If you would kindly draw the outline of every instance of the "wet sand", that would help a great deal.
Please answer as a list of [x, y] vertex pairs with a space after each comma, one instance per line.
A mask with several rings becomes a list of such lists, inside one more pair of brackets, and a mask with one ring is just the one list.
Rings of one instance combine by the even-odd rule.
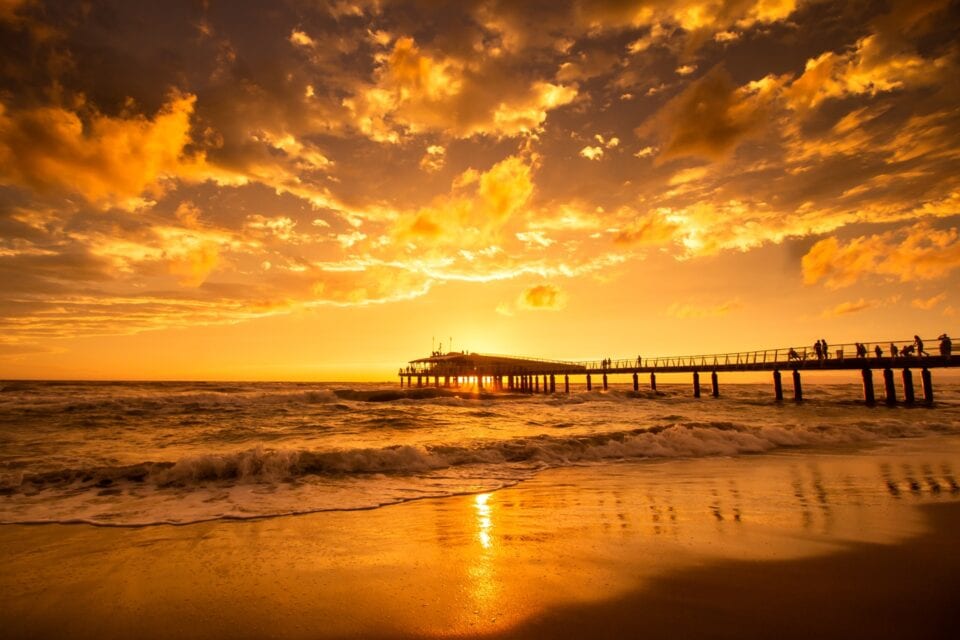
[[81, 525], [0, 526], [0, 627], [9, 638], [168, 638], [622, 637], [654, 634], [677, 637], [879, 637], [956, 638], [960, 585], [960, 439], [932, 438], [864, 452], [784, 454], [568, 468], [544, 472], [528, 483], [493, 493], [413, 502], [388, 508], [239, 522], [214, 522], [180, 527], [110, 528]]

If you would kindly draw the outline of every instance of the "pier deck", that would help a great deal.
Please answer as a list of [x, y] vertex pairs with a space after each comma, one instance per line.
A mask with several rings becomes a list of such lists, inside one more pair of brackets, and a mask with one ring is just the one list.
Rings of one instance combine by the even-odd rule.
[[648, 358], [641, 357], [582, 361], [568, 361], [463, 352], [436, 353], [412, 361], [399, 371], [401, 386], [428, 385], [451, 387], [474, 386], [482, 390], [488, 387], [496, 391], [504, 390], [537, 393], [556, 393], [557, 376], [563, 376], [563, 391], [569, 394], [570, 376], [584, 376], [587, 389], [592, 390], [594, 376], [607, 389], [609, 375], [632, 375], [634, 390], [639, 390], [639, 375], [648, 375], [651, 389], [656, 390], [656, 375], [667, 373], [692, 373], [693, 396], [700, 397], [700, 373], [710, 373], [712, 396], [719, 396], [718, 374], [725, 372], [769, 371], [773, 373], [774, 395], [777, 400], [783, 399], [782, 370], [792, 373], [794, 399], [802, 400], [801, 371], [822, 371], [857, 370], [861, 372], [865, 402], [874, 403], [873, 370], [882, 370], [886, 403], [897, 403], [893, 369], [901, 369], [903, 400], [911, 404], [914, 400], [912, 369], [920, 369], [924, 402], [933, 402], [932, 369], [960, 366], [960, 359], [952, 355], [950, 342], [926, 341], [937, 353], [892, 355], [893, 344], [912, 345], [913, 340], [862, 343], [859, 353], [866, 349], [867, 355], [858, 355], [857, 343], [834, 345], [825, 358], [806, 348], [792, 347], [720, 354]]

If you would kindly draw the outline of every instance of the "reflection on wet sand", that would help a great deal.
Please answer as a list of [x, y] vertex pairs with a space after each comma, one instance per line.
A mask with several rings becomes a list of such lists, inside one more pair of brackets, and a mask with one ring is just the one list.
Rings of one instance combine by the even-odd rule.
[[[55, 584], [64, 592], [82, 594], [71, 600], [44, 601], [41, 607], [57, 616], [0, 617], [0, 623], [46, 635], [78, 622], [97, 630], [98, 621], [109, 620], [118, 628], [162, 628], [187, 612], [228, 611], [238, 633], [304, 638], [303, 620], [324, 620], [322, 632], [310, 637], [473, 636], [508, 632], [549, 609], [604, 601], [657, 584], [681, 571], [725, 561], [778, 561], [820, 557], [850, 549], [858, 543], [893, 544], [921, 535], [928, 523], [914, 505], [960, 501], [956, 470], [960, 462], [960, 438], [910, 442], [848, 454], [802, 452], [571, 467], [544, 472], [515, 488], [360, 512], [335, 512], [241, 523], [211, 523], [182, 528], [96, 529], [89, 527], [0, 527], [0, 541], [9, 559], [0, 580], [8, 611], [36, 611], [37, 584]], [[230, 603], [266, 602], [277, 615], [267, 630], [259, 617]], [[196, 628], [194, 637], [206, 637], [217, 628]], [[117, 613], [112, 604], [121, 601], [126, 609]]]

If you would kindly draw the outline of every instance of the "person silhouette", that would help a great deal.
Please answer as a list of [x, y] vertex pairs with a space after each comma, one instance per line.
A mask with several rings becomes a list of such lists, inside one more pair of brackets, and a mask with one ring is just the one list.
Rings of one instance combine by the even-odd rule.
[[877, 358], [881, 358], [883, 355], [883, 350], [880, 345], [876, 345], [874, 350]]
[[924, 351], [924, 344], [922, 340], [919, 336], [915, 334], [914, 339], [914, 343], [916, 350], [917, 356], [925, 356], [930, 355]]
[[948, 335], [944, 333], [940, 335], [938, 339], [940, 340], [939, 347], [941, 356], [949, 358], [951, 356], [952, 348], [952, 342]]
[[814, 343], [814, 347], [815, 353], [817, 360], [823, 360], [823, 353], [821, 344], [819, 340]]

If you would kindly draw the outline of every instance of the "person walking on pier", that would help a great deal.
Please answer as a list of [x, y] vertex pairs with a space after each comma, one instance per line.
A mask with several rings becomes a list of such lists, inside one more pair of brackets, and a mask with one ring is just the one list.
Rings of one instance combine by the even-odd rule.
[[828, 345], [825, 339], [821, 339], [822, 350], [824, 359], [829, 359]]
[[878, 343], [875, 347], [874, 351], [876, 355], [877, 358], [881, 358], [883, 355], [883, 350], [882, 348]]
[[823, 359], [823, 353], [821, 344], [819, 340], [814, 343], [814, 349], [817, 360], [819, 361]]
[[791, 347], [788, 352], [788, 360], [799, 360], [801, 359], [799, 354], [798, 353], [795, 349]]
[[944, 333], [939, 336], [940, 343], [939, 344], [940, 355], [948, 358], [951, 356], [952, 348], [952, 342], [948, 335]]
[[890, 356], [893, 358], [897, 358], [899, 354], [898, 348], [895, 344], [891, 342], [889, 347], [890, 351]]
[[865, 358], [867, 354], [867, 350], [864, 344], [858, 342], [855, 343], [856, 347], [856, 354], [857, 358]]
[[640, 355], [638, 355], [637, 358], [637, 368], [642, 367], [642, 359]]
[[919, 336], [915, 334], [914, 339], [914, 343], [916, 350], [917, 356], [928, 356], [929, 354], [924, 351], [924, 344], [922, 340]]

